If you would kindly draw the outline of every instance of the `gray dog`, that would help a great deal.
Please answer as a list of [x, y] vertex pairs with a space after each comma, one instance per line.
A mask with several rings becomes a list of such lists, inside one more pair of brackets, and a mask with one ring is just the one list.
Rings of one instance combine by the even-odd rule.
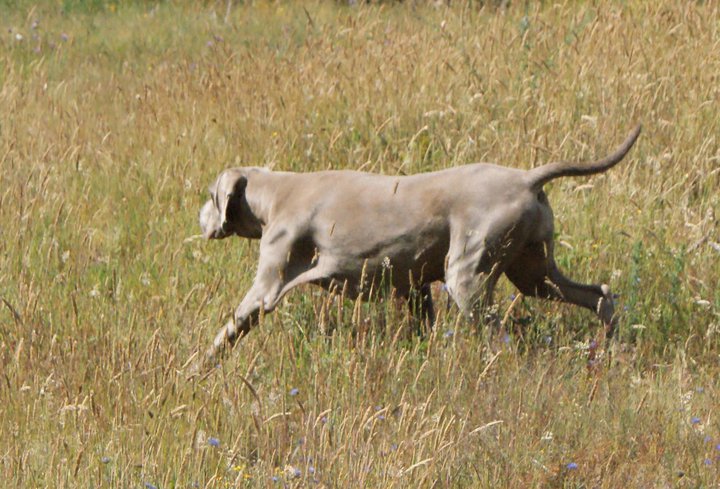
[[255, 280], [230, 321], [219, 331], [208, 353], [212, 358], [228, 342], [231, 346], [257, 322], [260, 311], [271, 312], [287, 292], [298, 285], [309, 283], [344, 292], [347, 297], [368, 297], [369, 290], [383, 278], [395, 289], [397, 297], [412, 298], [412, 291], [421, 291], [417, 309], [424, 318], [433, 320], [429, 283], [443, 280], [452, 298], [466, 316], [477, 319], [491, 305], [493, 288], [503, 272], [523, 294], [576, 304], [596, 312], [611, 337], [615, 323], [612, 297], [608, 285], [581, 285], [560, 274], [553, 257], [553, 214], [542, 185], [558, 177], [590, 175], [606, 171], [623, 159], [641, 133], [638, 125], [614, 153], [594, 163], [553, 163], [527, 171], [488, 164], [474, 164], [411, 176], [388, 176], [352, 171], [326, 171], [307, 173], [278, 172], [252, 167], [224, 170], [210, 188], [211, 197], [200, 211], [200, 223], [205, 239], [221, 239], [234, 235], [260, 240], [259, 259]]

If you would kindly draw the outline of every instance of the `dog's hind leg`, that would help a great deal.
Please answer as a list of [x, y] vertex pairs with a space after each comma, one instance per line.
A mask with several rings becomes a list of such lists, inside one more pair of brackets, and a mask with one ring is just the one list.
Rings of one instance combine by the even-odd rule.
[[426, 283], [421, 286], [419, 290], [411, 290], [408, 300], [408, 305], [412, 318], [417, 321], [417, 332], [419, 336], [423, 336], [423, 329], [426, 328], [428, 332], [433, 328], [435, 320], [435, 313], [430, 283]]
[[486, 251], [482, 246], [474, 252], [464, 249], [459, 253], [449, 255], [445, 277], [446, 285], [449, 293], [464, 315], [473, 320], [488, 323], [495, 322], [492, 309], [494, 288], [502, 271], [497, 263], [491, 264]]
[[556, 266], [553, 256], [553, 246], [551, 241], [528, 244], [508, 267], [505, 272], [510, 281], [526, 296], [532, 296], [574, 304], [591, 310], [596, 313], [604, 325], [607, 339], [612, 337], [616, 321], [611, 291], [607, 285], [582, 284], [575, 282], [564, 276]]

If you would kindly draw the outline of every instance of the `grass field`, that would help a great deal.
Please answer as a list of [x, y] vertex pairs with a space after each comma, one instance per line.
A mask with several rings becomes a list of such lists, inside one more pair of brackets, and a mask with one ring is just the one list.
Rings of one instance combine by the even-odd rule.
[[[339, 2], [143, 2], [0, 0], [0, 477], [7, 487], [176, 487], [555, 487], [594, 488], [717, 487], [720, 481], [720, 14], [717, 2], [514, 2], [505, 10], [470, 1], [349, 6]], [[444, 309], [434, 332], [425, 339], [414, 337], [403, 310], [384, 305], [331, 301], [317, 288], [299, 288], [206, 377], [190, 377], [190, 364], [234, 310], [252, 280], [258, 243], [237, 239], [215, 242], [187, 239], [198, 233], [197, 213], [217, 172], [229, 166], [260, 165], [286, 170], [353, 168], [392, 174], [420, 172], [482, 160], [526, 168], [561, 159], [590, 160], [611, 151], [638, 121], [645, 131], [627, 159], [604, 176], [556, 181], [547, 187], [556, 215], [559, 265], [578, 281], [610, 284], [619, 297], [620, 326], [610, 360], [588, 369], [588, 345], [601, 326], [590, 312], [525, 298], [510, 311], [504, 331], [485, 331]], [[503, 280], [496, 295], [500, 316], [509, 310], [513, 288]]]

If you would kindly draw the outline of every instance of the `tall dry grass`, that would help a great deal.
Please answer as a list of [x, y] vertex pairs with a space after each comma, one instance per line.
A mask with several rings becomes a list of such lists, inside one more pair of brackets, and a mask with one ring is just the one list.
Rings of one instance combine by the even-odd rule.
[[[632, 1], [598, 5], [575, 3], [480, 8], [475, 2], [346, 6], [330, 2], [195, 3], [3, 2], [0, 6], [0, 450], [0, 473], [9, 487], [435, 487], [707, 487], [717, 485], [720, 444], [718, 393], [720, 237], [718, 233], [720, 23], [716, 4]], [[627, 160], [604, 176], [557, 181], [549, 190], [556, 216], [559, 264], [576, 280], [610, 283], [620, 296], [621, 325], [611, 364], [587, 371], [587, 345], [599, 326], [591, 314], [560, 305], [524, 300], [513, 310], [506, 331], [494, 335], [466, 323], [451, 308], [426, 340], [412, 337], [403, 312], [383, 305], [340, 303], [309, 287], [296, 291], [210, 375], [189, 380], [187, 364], [233, 310], [251, 281], [257, 245], [239, 240], [209, 243], [191, 240], [207, 184], [226, 166], [254, 164], [295, 171], [347, 167], [392, 174], [418, 172], [482, 160], [526, 168], [561, 159], [591, 159], [610, 151], [637, 120], [644, 123], [643, 135]], [[502, 313], [508, 309], [512, 288], [502, 283], [496, 298]]]

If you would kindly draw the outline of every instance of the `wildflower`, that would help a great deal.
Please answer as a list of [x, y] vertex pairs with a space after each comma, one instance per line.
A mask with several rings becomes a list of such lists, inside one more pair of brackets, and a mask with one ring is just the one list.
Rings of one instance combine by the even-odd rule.
[[720, 451], [720, 444], [719, 444], [717, 445], [716, 446], [716, 450]]
[[314, 474], [315, 472], [315, 468], [313, 466], [309, 466], [308, 471], [310, 474]]
[[296, 478], [300, 477], [302, 474], [301, 470], [298, 468], [294, 468], [293, 472], [293, 476]]
[[274, 476], [271, 477], [271, 481], [276, 483], [279, 482], [279, 477], [274, 475]]
[[214, 447], [219, 447], [220, 445], [220, 440], [214, 437], [210, 437], [208, 440], [208, 444]]
[[704, 392], [704, 388], [702, 387], [698, 387], [695, 389], [697, 393], [702, 393]]
[[697, 417], [692, 417], [691, 420], [691, 424], [697, 424], [701, 423], [701, 418]]
[[101, 459], [101, 463], [106, 464], [107, 464], [112, 460], [109, 457], [105, 456], [104, 455]]
[[704, 461], [704, 465], [708, 466], [712, 465], [712, 460], [708, 458], [707, 457]]
[[157, 486], [154, 485], [148, 482], [145, 482], [144, 485], [145, 488], [148, 489], [158, 489]]
[[510, 342], [510, 338], [511, 339], [509, 334], [505, 334], [503, 338], [503, 342], [507, 344]]
[[299, 393], [299, 389], [294, 387], [289, 392], [290, 396], [297, 396]]
[[444, 334], [443, 336], [448, 339], [453, 337], [454, 335], [454, 331], [452, 330], [447, 330]]
[[709, 443], [712, 439], [710, 435], [706, 435], [704, 438], [704, 442], [707, 443]]
[[568, 470], [576, 470], [578, 467], [577, 463], [573, 462], [571, 462], [567, 464], [566, 467]]

